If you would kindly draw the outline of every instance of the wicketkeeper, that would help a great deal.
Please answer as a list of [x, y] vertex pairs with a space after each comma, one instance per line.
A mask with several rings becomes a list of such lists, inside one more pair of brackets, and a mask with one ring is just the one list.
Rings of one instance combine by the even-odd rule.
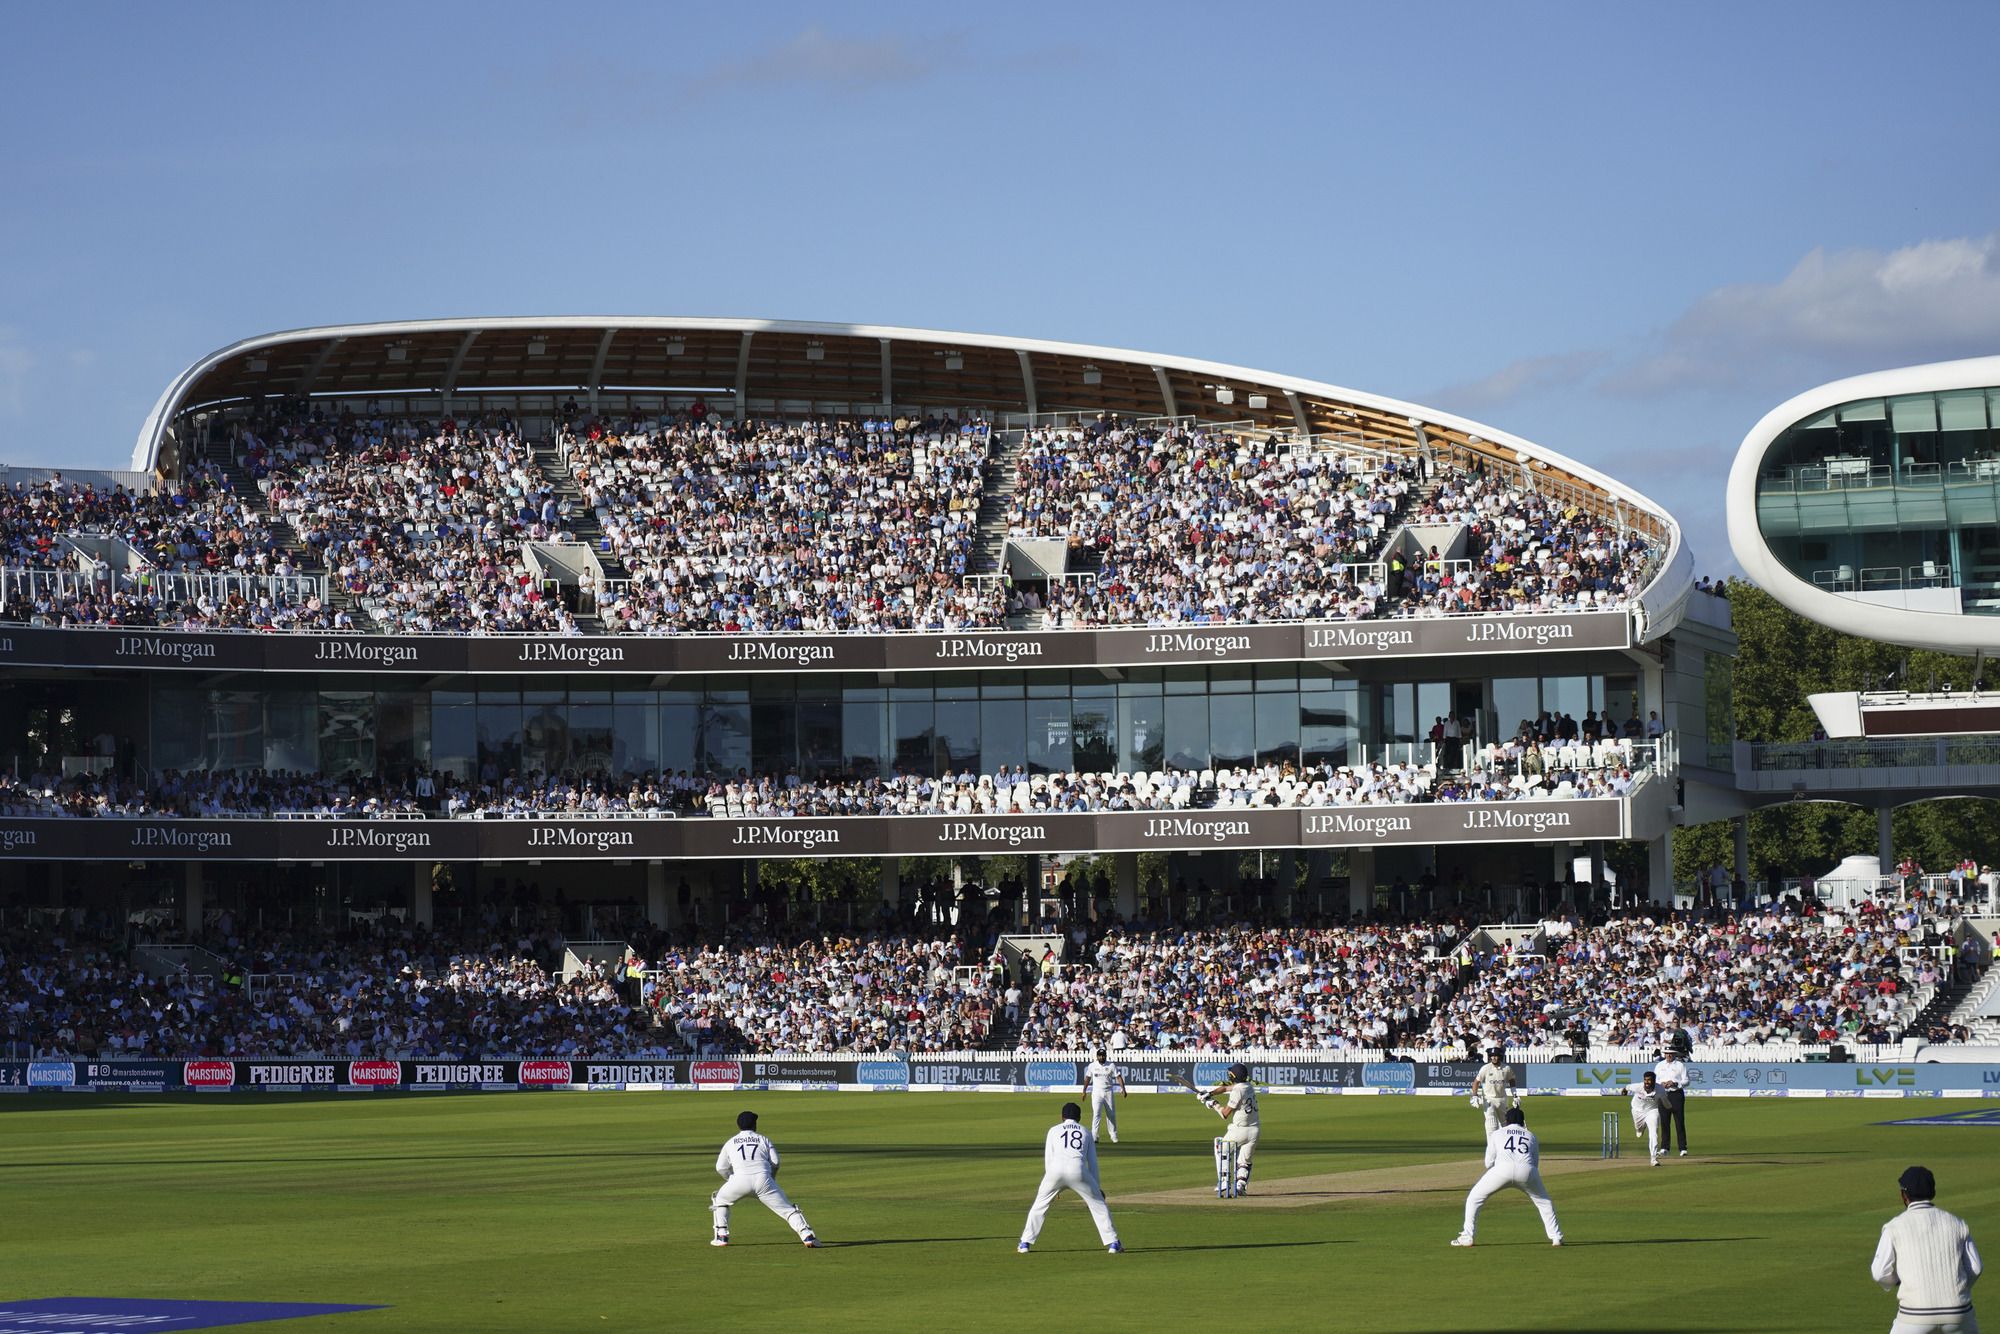
[[[1199, 1095], [1202, 1102], [1221, 1117], [1228, 1127], [1217, 1142], [1218, 1164], [1224, 1163], [1225, 1155], [1233, 1152], [1235, 1163], [1234, 1187], [1236, 1195], [1246, 1195], [1251, 1177], [1253, 1156], [1259, 1133], [1257, 1096], [1247, 1066], [1237, 1062], [1228, 1068], [1225, 1078], [1210, 1091]], [[1218, 1175], [1218, 1193], [1221, 1188]]]

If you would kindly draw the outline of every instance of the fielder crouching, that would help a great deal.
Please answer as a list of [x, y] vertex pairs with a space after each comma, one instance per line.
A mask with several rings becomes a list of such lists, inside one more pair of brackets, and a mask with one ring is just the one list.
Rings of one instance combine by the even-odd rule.
[[[1219, 1143], [1234, 1147], [1235, 1167], [1234, 1190], [1235, 1195], [1247, 1195], [1252, 1172], [1252, 1161], [1260, 1130], [1256, 1091], [1247, 1066], [1237, 1062], [1228, 1068], [1225, 1079], [1209, 1092], [1201, 1095], [1201, 1100], [1225, 1122], [1227, 1127]], [[1219, 1160], [1224, 1151], [1218, 1148]]]

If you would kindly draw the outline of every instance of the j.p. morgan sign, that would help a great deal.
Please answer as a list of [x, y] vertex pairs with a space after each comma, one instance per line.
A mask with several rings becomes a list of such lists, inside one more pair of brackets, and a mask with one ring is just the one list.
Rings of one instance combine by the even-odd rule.
[[874, 671], [1351, 660], [1626, 648], [1630, 645], [1630, 617], [1624, 612], [1585, 613], [1263, 625], [1021, 632], [1001, 631], [834, 636], [612, 636], [571, 638], [366, 636], [302, 634], [212, 634], [10, 627], [0, 632], [0, 665], [212, 671], [288, 671], [435, 674], [515, 674]]
[[1571, 841], [1624, 838], [1629, 823], [1626, 801], [1613, 798], [1492, 803], [972, 817], [916, 816], [776, 819], [484, 820], [330, 821], [302, 820], [154, 820], [113, 818], [0, 820], [0, 860], [169, 861], [465, 861], [717, 859], [776, 856], [867, 857], [1023, 852], [1047, 853]]

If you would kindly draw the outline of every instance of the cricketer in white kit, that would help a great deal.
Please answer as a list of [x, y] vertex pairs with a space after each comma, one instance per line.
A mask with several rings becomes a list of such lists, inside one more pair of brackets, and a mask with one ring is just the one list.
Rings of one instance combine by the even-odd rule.
[[1039, 1236], [1051, 1205], [1063, 1189], [1070, 1189], [1084, 1200], [1102, 1241], [1110, 1253], [1122, 1253], [1122, 1247], [1100, 1185], [1094, 1135], [1080, 1123], [1081, 1110], [1075, 1103], [1065, 1103], [1061, 1110], [1062, 1120], [1045, 1136], [1044, 1173], [1016, 1251], [1027, 1254]]
[[1114, 1064], [1108, 1061], [1106, 1052], [1101, 1049], [1094, 1053], [1094, 1058], [1083, 1070], [1083, 1084], [1088, 1091], [1091, 1110], [1091, 1131], [1094, 1138], [1098, 1135], [1101, 1118], [1108, 1127], [1112, 1144], [1119, 1143], [1116, 1106], [1113, 1090], [1114, 1083], [1119, 1095], [1129, 1096], [1121, 1075]]
[[710, 1197], [715, 1231], [710, 1245], [719, 1247], [729, 1245], [730, 1208], [736, 1201], [753, 1194], [792, 1228], [806, 1247], [816, 1248], [820, 1245], [803, 1215], [778, 1186], [779, 1154], [770, 1140], [757, 1132], [757, 1114], [745, 1111], [736, 1119], [740, 1131], [723, 1145], [715, 1166], [718, 1174], [726, 1178], [724, 1185]]
[[1643, 1135], [1647, 1144], [1651, 1165], [1658, 1166], [1660, 1159], [1661, 1112], [1664, 1096], [1653, 1071], [1646, 1071], [1640, 1084], [1629, 1086], [1628, 1092], [1631, 1099], [1631, 1114], [1636, 1135]]
[[1462, 1233], [1451, 1242], [1452, 1246], [1467, 1247], [1474, 1245], [1477, 1217], [1487, 1199], [1504, 1188], [1521, 1189], [1537, 1207], [1549, 1242], [1559, 1247], [1564, 1241], [1553, 1206], [1539, 1176], [1539, 1144], [1535, 1135], [1525, 1127], [1523, 1112], [1512, 1108], [1506, 1113], [1504, 1127], [1489, 1139], [1484, 1159], [1487, 1170], [1467, 1196]]
[[1236, 1146], [1236, 1171], [1235, 1186], [1237, 1195], [1247, 1195], [1252, 1169], [1252, 1161], [1260, 1132], [1257, 1093], [1246, 1066], [1238, 1062], [1227, 1069], [1225, 1081], [1209, 1093], [1201, 1095], [1202, 1101], [1218, 1114], [1228, 1127], [1221, 1139]]
[[1483, 1113], [1484, 1131], [1487, 1140], [1502, 1128], [1505, 1111], [1520, 1104], [1517, 1075], [1506, 1062], [1501, 1048], [1489, 1048], [1487, 1061], [1474, 1076], [1471, 1103]]
[[1964, 1220], [1934, 1206], [1936, 1184], [1932, 1171], [1916, 1165], [1903, 1172], [1898, 1183], [1905, 1210], [1883, 1226], [1870, 1274], [1884, 1288], [1897, 1293], [1898, 1313], [1890, 1334], [1978, 1334], [1978, 1323], [1970, 1301], [1971, 1286], [1982, 1274], [1983, 1264]]

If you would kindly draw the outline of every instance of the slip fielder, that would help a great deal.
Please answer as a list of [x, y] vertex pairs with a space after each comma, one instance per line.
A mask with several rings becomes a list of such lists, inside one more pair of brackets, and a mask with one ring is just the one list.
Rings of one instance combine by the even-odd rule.
[[1088, 1090], [1091, 1109], [1091, 1132], [1094, 1138], [1099, 1134], [1100, 1116], [1108, 1126], [1111, 1142], [1115, 1144], [1119, 1142], [1116, 1105], [1111, 1088], [1115, 1082], [1119, 1096], [1129, 1096], [1122, 1076], [1114, 1064], [1110, 1063], [1104, 1050], [1100, 1049], [1093, 1053], [1094, 1058], [1083, 1070], [1083, 1085]]
[[715, 1232], [710, 1245], [720, 1247], [729, 1245], [730, 1208], [736, 1201], [751, 1193], [792, 1228], [806, 1247], [815, 1249], [820, 1245], [802, 1213], [776, 1184], [780, 1156], [771, 1141], [757, 1132], [757, 1114], [745, 1110], [737, 1119], [739, 1133], [724, 1143], [716, 1163], [717, 1173], [726, 1178], [724, 1185], [710, 1197]]
[[1640, 1084], [1630, 1086], [1628, 1090], [1631, 1100], [1631, 1113], [1636, 1136], [1643, 1135], [1648, 1148], [1651, 1165], [1657, 1167], [1660, 1161], [1661, 1110], [1664, 1096], [1657, 1083], [1655, 1074], [1650, 1070], [1645, 1072]]
[[1474, 1076], [1471, 1104], [1483, 1113], [1485, 1139], [1490, 1140], [1493, 1135], [1502, 1129], [1504, 1113], [1511, 1108], [1518, 1108], [1521, 1101], [1517, 1078], [1511, 1066], [1506, 1063], [1503, 1049], [1496, 1044], [1487, 1049], [1488, 1060]]
[[1256, 1090], [1245, 1065], [1238, 1063], [1227, 1068], [1225, 1080], [1209, 1092], [1199, 1095], [1203, 1103], [1218, 1114], [1228, 1127], [1221, 1140], [1236, 1146], [1235, 1194], [1247, 1195], [1252, 1169], [1252, 1161], [1260, 1130]]

